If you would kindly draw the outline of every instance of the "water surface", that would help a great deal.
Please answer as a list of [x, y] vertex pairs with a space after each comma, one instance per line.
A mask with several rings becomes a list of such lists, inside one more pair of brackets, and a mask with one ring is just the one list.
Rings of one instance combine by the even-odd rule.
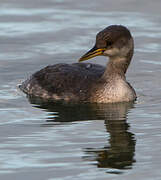
[[[126, 179], [133, 180], [141, 179], [144, 180], [160, 180], [161, 174], [161, 145], [160, 141], [161, 137], [161, 102], [160, 98], [161, 94], [161, 47], [160, 43], [161, 37], [161, 24], [160, 1], [143, 1], [138, 3], [136, 0], [105, 1], [107, 0], [94, 1], [84, 0], [80, 1], [48, 0], [45, 1], [41, 0], [28, 1], [20, 0], [7, 0], [0, 2], [0, 47], [1, 51], [0, 56], [0, 160], [0, 179], [10, 180], [11, 179], [38, 179], [61, 180], [76, 179], [91, 180], [98, 179], [103, 180], [107, 179], [122, 180]], [[122, 103], [110, 105], [84, 104], [47, 103], [36, 99], [29, 99], [16, 87], [31, 74], [49, 64], [64, 63], [72, 63], [77, 61], [79, 57], [92, 47], [95, 40], [96, 33], [110, 24], [121, 24], [127, 26], [131, 31], [135, 40], [135, 53], [130, 67], [127, 74], [127, 78], [136, 90], [139, 99], [134, 103]], [[107, 63], [104, 57], [97, 57], [90, 61], [104, 65]]]

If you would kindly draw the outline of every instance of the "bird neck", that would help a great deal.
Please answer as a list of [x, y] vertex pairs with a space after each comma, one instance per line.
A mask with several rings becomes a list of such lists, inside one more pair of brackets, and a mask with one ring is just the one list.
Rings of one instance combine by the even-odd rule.
[[121, 78], [125, 78], [125, 74], [130, 63], [132, 56], [131, 54], [131, 56], [123, 57], [112, 57], [110, 58], [105, 71], [102, 77], [104, 78], [102, 79], [109, 79], [109, 77], [114, 77], [112, 78], [120, 76]]

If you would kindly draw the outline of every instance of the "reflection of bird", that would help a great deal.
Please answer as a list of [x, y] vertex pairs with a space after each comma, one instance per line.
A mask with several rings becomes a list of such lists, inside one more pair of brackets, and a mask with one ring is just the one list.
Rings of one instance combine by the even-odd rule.
[[[135, 134], [132, 133], [130, 129], [130, 124], [127, 120], [129, 112], [134, 108], [134, 102], [112, 103], [78, 103], [46, 102], [41, 99], [33, 97], [29, 97], [29, 100], [35, 107], [44, 109], [45, 111], [50, 112], [46, 122], [42, 126], [56, 126], [60, 124], [67, 126], [72, 124], [69, 122], [81, 121], [85, 121], [90, 120], [90, 122], [96, 124], [91, 120], [100, 120], [100, 124], [103, 119], [107, 133], [104, 137], [108, 137], [105, 142], [105, 145], [100, 145], [100, 137], [99, 133], [94, 136], [94, 144], [86, 143], [86, 147], [83, 148], [84, 155], [82, 156], [83, 160], [89, 162], [93, 162], [90, 164], [97, 164], [97, 167], [102, 168], [107, 168], [109, 173], [118, 173], [117, 169], [126, 169], [131, 168], [136, 160], [134, 156], [135, 154], [135, 146], [136, 142], [135, 138]], [[96, 126], [92, 126], [94, 132]], [[88, 138], [84, 137], [85, 143]]]
[[[106, 131], [110, 134], [109, 135], [108, 141], [106, 145], [102, 147], [91, 147], [85, 148], [86, 155], [82, 158], [87, 161], [97, 161], [97, 167], [102, 168], [109, 168], [108, 172], [117, 173], [118, 173], [117, 169], [125, 169], [132, 168], [133, 163], [137, 161], [134, 159], [135, 151], [135, 143], [136, 145], [135, 135], [131, 132], [130, 131], [130, 125], [127, 121], [128, 112], [129, 112], [132, 107], [133, 109], [133, 102], [129, 102], [127, 103], [121, 103], [103, 104], [99, 104], [94, 107], [98, 110], [97, 111], [96, 115], [100, 114], [103, 118], [104, 115]], [[113, 167], [115, 170], [110, 171]]]
[[77, 63], [69, 65], [70, 64], [57, 64], [52, 66], [48, 66], [32, 75], [29, 79], [22, 83], [20, 87], [26, 94], [52, 100], [63, 100], [67, 101], [88, 102], [92, 102], [105, 103], [127, 101], [132, 101], [136, 99], [136, 95], [134, 90], [131, 86], [126, 80], [125, 75], [127, 69], [130, 63], [133, 53], [134, 46], [133, 43], [133, 39], [129, 31], [126, 27], [119, 25], [113, 25], [106, 28], [97, 34], [96, 39], [96, 44], [91, 50], [81, 57], [79, 61], [83, 61], [94, 57], [100, 55], [109, 56], [109, 61], [106, 68], [99, 65], [87, 63]]

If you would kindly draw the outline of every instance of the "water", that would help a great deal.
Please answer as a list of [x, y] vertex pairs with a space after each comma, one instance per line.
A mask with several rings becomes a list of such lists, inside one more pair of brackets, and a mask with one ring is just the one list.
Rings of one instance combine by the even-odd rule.
[[[123, 179], [135, 180], [139, 179], [146, 180], [161, 180], [161, 145], [160, 141], [161, 137], [161, 110], [161, 102], [160, 98], [161, 92], [161, 47], [160, 43], [161, 35], [161, 24], [160, 1], [140, 1], [142, 2], [124, 0], [116, 1], [108, 1], [104, 0], [96, 1], [83, 0], [79, 1], [69, 0], [68, 2], [63, 0], [35, 0], [33, 1], [13, 0], [0, 1], [0, 77], [0, 173], [0, 179], [7, 180], [11, 179], [68, 180], [68, 179], [99, 180], [111, 179], [116, 180], [125, 180]], [[136, 90], [138, 97], [136, 104], [128, 103], [122, 103], [115, 105], [103, 105], [89, 104], [83, 105], [54, 103], [56, 104], [47, 104], [35, 99], [28, 99], [16, 86], [31, 74], [49, 64], [54, 64], [60, 62], [66, 62], [71, 63], [77, 61], [81, 55], [92, 47], [95, 40], [95, 35], [99, 30], [111, 24], [122, 24], [128, 27], [131, 31], [135, 40], [135, 54], [132, 62], [127, 74], [127, 78]], [[106, 65], [106, 60], [102, 57], [98, 57], [90, 61]]]

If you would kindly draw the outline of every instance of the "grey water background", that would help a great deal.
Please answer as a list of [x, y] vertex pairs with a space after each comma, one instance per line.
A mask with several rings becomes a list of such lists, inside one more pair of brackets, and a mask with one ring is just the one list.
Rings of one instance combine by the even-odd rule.
[[[161, 180], [161, 175], [161, 57], [161, 2], [156, 0], [151, 1], [122, 0], [117, 1], [101, 0], [97, 1], [83, 0], [70, 0], [66, 1], [62, 0], [6, 0], [0, 2], [0, 179], [5, 180], [13, 179], [66, 180], [70, 179], [97, 180], [113, 179], [114, 180], [134, 180], [138, 179], [147, 180]], [[138, 98], [135, 104], [129, 103], [125, 103], [109, 105], [79, 104], [59, 104], [61, 103], [50, 104], [32, 99], [28, 99], [16, 86], [34, 72], [44, 67], [49, 64], [61, 63], [76, 63], [80, 56], [92, 47], [94, 43], [96, 33], [110, 24], [121, 24], [127, 26], [131, 31], [135, 40], [135, 53], [127, 74], [127, 78], [136, 90]], [[107, 61], [104, 57], [97, 57], [90, 62], [105, 65]]]

